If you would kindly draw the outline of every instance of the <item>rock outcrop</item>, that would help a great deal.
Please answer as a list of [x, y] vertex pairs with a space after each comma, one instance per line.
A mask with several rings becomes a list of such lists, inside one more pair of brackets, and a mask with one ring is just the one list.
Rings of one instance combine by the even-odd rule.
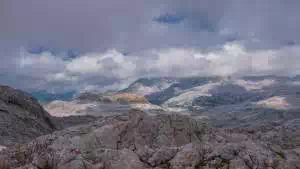
[[38, 136], [48, 134], [59, 128], [56, 124], [51, 117], [35, 99], [28, 94], [18, 90], [16, 90], [7, 86], [0, 86], [0, 139], [0, 145], [8, 146], [17, 143], [24, 143], [30, 141]]
[[272, 124], [253, 129], [254, 128], [243, 128], [219, 129], [211, 128], [202, 122], [182, 115], [160, 115], [150, 116], [143, 112], [137, 110], [133, 110], [127, 115], [122, 115], [102, 118], [94, 122], [87, 124], [69, 128], [49, 135], [39, 137], [28, 144], [17, 146], [13, 148], [4, 150], [0, 154], [0, 161], [6, 161], [11, 168], [20, 169], [230, 169], [299, 169], [300, 165], [299, 138], [299, 124], [295, 121], [288, 122], [284, 124]]

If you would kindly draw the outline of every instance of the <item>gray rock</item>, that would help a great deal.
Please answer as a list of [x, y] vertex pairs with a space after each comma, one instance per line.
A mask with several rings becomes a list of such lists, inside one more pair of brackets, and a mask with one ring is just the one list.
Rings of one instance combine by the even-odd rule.
[[[46, 166], [55, 169], [84, 169], [88, 168], [95, 169], [175, 169], [213, 169], [217, 168], [222, 169], [250, 169], [254, 168], [261, 169], [298, 169], [300, 158], [297, 144], [293, 142], [293, 138], [286, 146], [281, 146], [282, 151], [287, 154], [284, 158], [280, 158], [272, 146], [275, 140], [271, 138], [279, 139], [285, 132], [300, 131], [295, 129], [291, 131], [283, 124], [278, 126], [260, 127], [254, 128], [255, 132], [251, 132], [247, 129], [237, 128], [226, 129], [210, 128], [198, 121], [189, 117], [177, 115], [162, 115], [150, 116], [140, 111], [132, 110], [128, 115], [128, 119], [115, 116], [103, 118], [91, 123], [69, 128], [55, 132], [49, 135], [39, 137], [31, 142], [20, 147], [14, 147], [0, 152], [0, 159], [8, 161], [10, 167], [23, 169], [28, 168], [41, 168]], [[274, 137], [268, 136], [270, 131], [281, 131]]]
[[0, 141], [0, 145], [8, 146], [17, 143], [24, 143], [30, 141], [38, 136], [48, 134], [59, 128], [60, 128], [51, 117], [35, 99], [28, 94], [18, 90], [5, 86], [0, 86], [0, 134], [1, 138]]

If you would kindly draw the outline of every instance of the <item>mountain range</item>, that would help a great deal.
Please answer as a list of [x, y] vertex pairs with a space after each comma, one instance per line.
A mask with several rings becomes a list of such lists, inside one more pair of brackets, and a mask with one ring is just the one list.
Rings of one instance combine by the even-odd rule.
[[70, 101], [63, 100], [51, 102], [45, 105], [45, 109], [51, 114], [55, 116], [83, 115], [104, 116], [126, 112], [133, 108], [138, 108], [149, 113], [173, 113], [175, 112], [203, 119], [210, 122], [216, 126], [229, 126], [254, 125], [268, 121], [284, 121], [300, 117], [298, 112], [300, 103], [300, 80], [298, 76], [294, 77], [274, 76], [249, 76], [240, 78], [226, 77], [190, 77], [180, 78], [168, 77], [142, 78], [137, 80], [126, 88], [116, 92], [97, 93], [93, 92], [86, 92], [75, 97]]
[[85, 92], [68, 99], [61, 99], [49, 100], [41, 106], [36, 98], [27, 93], [5, 86], [0, 87], [0, 132], [1, 136], [0, 145], [0, 168], [35, 169], [176, 169], [300, 169], [300, 163], [300, 80], [299, 76], [294, 77], [274, 76], [248, 76], [244, 77], [188, 77], [182, 78], [168, 77], [142, 78], [137, 80], [126, 88], [116, 92]]

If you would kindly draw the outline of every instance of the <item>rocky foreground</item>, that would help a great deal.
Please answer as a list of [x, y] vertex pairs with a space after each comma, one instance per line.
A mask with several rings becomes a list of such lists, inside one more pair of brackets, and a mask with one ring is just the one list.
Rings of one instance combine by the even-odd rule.
[[180, 115], [157, 115], [151, 116], [138, 110], [132, 110], [127, 114], [116, 116], [100, 118], [96, 121], [91, 123], [69, 128], [40, 137], [27, 144], [16, 146], [12, 148], [0, 151], [0, 165], [16, 169], [300, 169], [300, 136], [299, 134], [300, 124], [299, 120], [289, 121], [283, 124], [272, 123], [254, 128], [245, 128], [217, 129], [208, 127], [204, 122]]

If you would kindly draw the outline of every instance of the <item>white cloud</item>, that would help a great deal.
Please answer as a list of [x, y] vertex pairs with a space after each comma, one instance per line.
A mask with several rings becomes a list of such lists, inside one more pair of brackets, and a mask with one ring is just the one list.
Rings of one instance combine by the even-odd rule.
[[62, 57], [54, 56], [49, 52], [44, 52], [40, 54], [33, 54], [28, 52], [23, 48], [21, 48], [20, 51], [20, 56], [16, 61], [20, 68], [40, 68], [46, 70], [56, 70], [56, 71], [63, 68], [64, 64], [64, 61], [60, 58]]
[[121, 53], [115, 50], [111, 50], [104, 53], [97, 53], [85, 54], [85, 55], [75, 59], [70, 62], [66, 64], [66, 70], [71, 73], [83, 74], [100, 74], [104, 76], [112, 76], [118, 78], [127, 78], [133, 74], [135, 70], [136, 65], [130, 60], [126, 60], [124, 55]]
[[152, 50], [147, 50], [135, 55], [126, 56], [116, 50], [109, 50], [103, 53], [87, 53], [69, 61], [61, 60], [62, 56], [54, 56], [46, 52], [38, 55], [21, 52], [18, 62], [18, 70], [27, 76], [40, 77], [40, 80], [45, 81], [44, 85], [55, 83], [55, 85], [65, 85], [66, 88], [75, 88], [79, 90], [109, 90], [121, 88], [138, 78], [144, 76], [177, 76], [216, 75], [221, 76], [238, 75], [261, 74], [273, 74], [290, 75], [299, 73], [299, 60], [300, 46], [294, 46], [286, 47], [274, 50], [248, 50], [244, 47], [243, 42], [236, 42], [232, 43], [228, 43], [219, 48], [208, 51], [192, 48], [171, 48]]
[[47, 75], [46, 77], [47, 81], [55, 81], [60, 82], [67, 81], [71, 81], [75, 82], [78, 81], [78, 77], [77, 76], [67, 75], [66, 73], [60, 72], [61, 73], [51, 74]]

